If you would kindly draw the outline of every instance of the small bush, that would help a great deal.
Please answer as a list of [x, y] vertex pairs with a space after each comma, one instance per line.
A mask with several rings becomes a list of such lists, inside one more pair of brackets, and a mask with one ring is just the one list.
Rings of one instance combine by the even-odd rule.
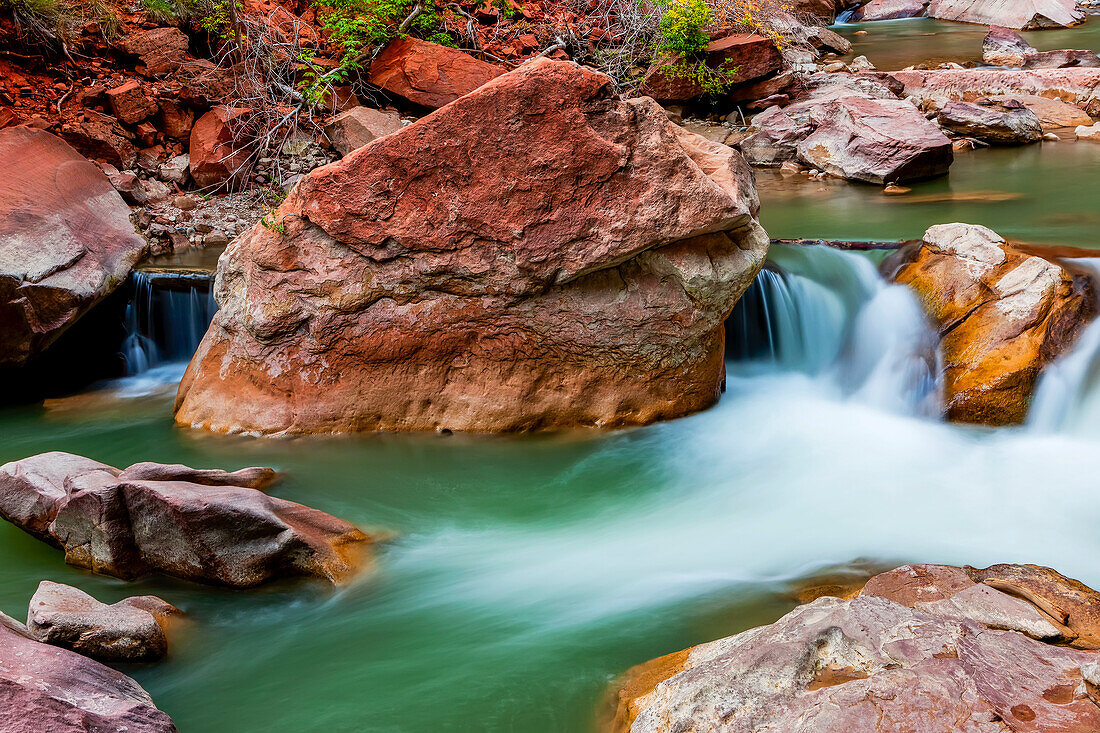
[[663, 0], [663, 14], [658, 26], [660, 35], [659, 49], [668, 53], [691, 56], [701, 53], [707, 46], [709, 38], [703, 29], [712, 22], [711, 10], [704, 0]]

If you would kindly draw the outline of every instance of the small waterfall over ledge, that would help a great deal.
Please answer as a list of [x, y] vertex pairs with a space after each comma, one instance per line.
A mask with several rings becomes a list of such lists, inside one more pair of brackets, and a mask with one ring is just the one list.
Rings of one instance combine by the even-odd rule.
[[136, 270], [131, 274], [130, 285], [133, 294], [126, 310], [126, 327], [127, 335], [122, 347], [128, 377], [139, 375], [157, 367], [190, 361], [218, 308], [212, 296], [213, 273], [189, 271], [152, 270]]
[[941, 409], [940, 368], [936, 334], [909, 289], [885, 282], [868, 256], [817, 246], [776, 245], [769, 256], [769, 266], [760, 272], [727, 321], [727, 355], [732, 379], [748, 375], [756, 377], [769, 372], [800, 372], [849, 397], [892, 412], [938, 417]]

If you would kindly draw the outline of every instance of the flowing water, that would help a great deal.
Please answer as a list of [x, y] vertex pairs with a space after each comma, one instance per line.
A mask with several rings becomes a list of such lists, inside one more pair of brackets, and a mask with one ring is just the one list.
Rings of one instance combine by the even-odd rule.
[[[857, 23], [839, 23], [832, 28], [848, 39], [853, 45], [852, 56], [865, 55], [878, 69], [892, 71], [923, 63], [955, 62], [959, 63], [982, 62], [982, 42], [988, 31], [987, 26], [941, 21], [923, 18]], [[1089, 15], [1089, 20], [1081, 25], [1067, 29], [1021, 32], [1027, 42], [1038, 50], [1081, 49], [1100, 51], [1100, 17]]]
[[231, 468], [258, 464], [275, 466], [287, 475], [274, 492], [370, 527], [400, 532], [379, 554], [376, 571], [339, 590], [292, 582], [240, 593], [154, 578], [130, 584], [65, 567], [59, 552], [0, 522], [0, 609], [20, 617], [40, 579], [72, 583], [108, 601], [153, 592], [188, 611], [191, 621], [165, 664], [130, 670], [185, 733], [259, 731], [589, 731], [609, 680], [634, 663], [775, 619], [795, 603], [792, 592], [802, 578], [840, 572], [853, 576], [906, 561], [984, 564], [1006, 561], [1042, 562], [1097, 585], [1100, 453], [1086, 418], [1059, 407], [1068, 389], [1083, 401], [1096, 398], [1088, 367], [1100, 337], [1090, 329], [1041, 412], [1061, 415], [1042, 424], [997, 431], [947, 425], [938, 419], [938, 364], [932, 335], [909, 291], [882, 283], [870, 258], [817, 247], [777, 246], [770, 266], [731, 319], [727, 391], [717, 407], [694, 416], [640, 429], [515, 437], [384, 435], [273, 440], [209, 435], [173, 428], [169, 415], [173, 384], [134, 395], [113, 388], [0, 413], [0, 461], [48, 450], [69, 450], [117, 465], [149, 460]]
[[952, 221], [986, 225], [1007, 238], [1026, 242], [1100, 248], [1100, 214], [1096, 185], [1100, 161], [1100, 144], [1065, 141], [1014, 148], [985, 149], [958, 153], [947, 177], [906, 184], [913, 192], [900, 196], [884, 196], [881, 187], [851, 183], [838, 179], [810, 180], [802, 176], [786, 176], [774, 171], [758, 170], [756, 176], [762, 202], [761, 221], [771, 236], [779, 238], [869, 239], [918, 239], [929, 226]]

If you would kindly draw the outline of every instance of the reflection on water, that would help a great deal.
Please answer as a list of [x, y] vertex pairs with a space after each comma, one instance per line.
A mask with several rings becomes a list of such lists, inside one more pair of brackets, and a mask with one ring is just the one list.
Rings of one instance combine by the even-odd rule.
[[[957, 62], [955, 63], [982, 62], [982, 42], [989, 29], [985, 26], [916, 18], [888, 21], [839, 24], [832, 28], [848, 39], [853, 45], [852, 55], [865, 55], [880, 70], [892, 71], [923, 63]], [[1100, 51], [1100, 17], [1090, 16], [1089, 22], [1069, 29], [1022, 32], [1027, 42], [1040, 51], [1063, 49], [1084, 49]]]
[[1037, 144], [1020, 148], [998, 148], [959, 152], [947, 177], [909, 184], [913, 193], [899, 196], [885, 196], [880, 187], [851, 183], [837, 179], [809, 180], [802, 176], [785, 176], [775, 171], [756, 170], [756, 178], [762, 201], [761, 220], [770, 235], [779, 238], [872, 239], [889, 240], [918, 239], [930, 225], [949, 222], [963, 222], [986, 225], [1009, 239], [1047, 244], [1062, 244], [1093, 248], [1100, 247], [1097, 225], [1100, 221], [1096, 190], [1100, 165], [1100, 144], [1062, 142]]

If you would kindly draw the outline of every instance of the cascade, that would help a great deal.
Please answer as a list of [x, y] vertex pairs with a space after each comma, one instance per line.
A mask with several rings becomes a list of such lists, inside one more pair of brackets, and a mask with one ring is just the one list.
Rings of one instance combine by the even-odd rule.
[[137, 375], [161, 364], [190, 360], [218, 308], [211, 291], [212, 275], [207, 273], [136, 270], [131, 275], [132, 298], [126, 309], [126, 338], [122, 347], [128, 375]]

